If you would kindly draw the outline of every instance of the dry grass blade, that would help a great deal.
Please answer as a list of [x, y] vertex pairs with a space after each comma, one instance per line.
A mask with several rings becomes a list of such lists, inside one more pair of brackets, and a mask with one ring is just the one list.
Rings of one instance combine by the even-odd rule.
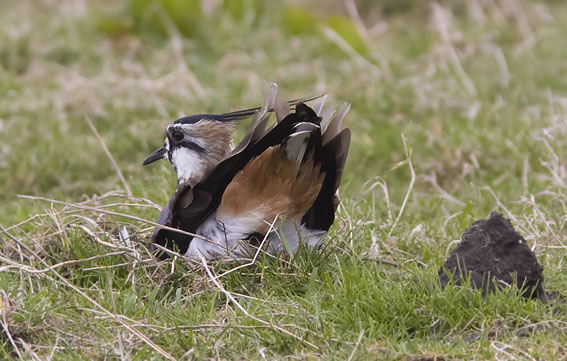
[[8, 296], [4, 290], [0, 290], [0, 313], [1, 319], [0, 323], [5, 335], [9, 338], [10, 343], [20, 359], [23, 357], [21, 352], [10, 331], [9, 326], [9, 321], [8, 321], [10, 310], [10, 306]]
[[347, 361], [351, 361], [353, 358], [359, 346], [365, 331], [363, 328], [360, 333], [357, 340], [355, 345]]
[[120, 169], [114, 158], [110, 152], [104, 141], [91, 121], [89, 117], [85, 115], [85, 119], [97, 139], [101, 145], [103, 150], [111, 162], [112, 165], [123, 185], [128, 196], [133, 196], [129, 186]]
[[14, 262], [9, 259], [0, 256], [1, 261], [11, 265], [6, 266], [0, 266], [0, 272], [8, 270], [12, 268], [20, 270], [29, 273], [33, 274], [37, 274], [49, 272], [53, 269], [59, 268], [65, 266], [74, 265], [83, 263], [102, 258], [104, 258], [116, 255], [123, 255], [128, 253], [120, 250], [119, 252], [112, 252], [81, 259], [65, 261], [53, 265], [49, 268], [39, 269], [35, 269], [31, 267]]
[[48, 269], [65, 285], [70, 288], [108, 316], [120, 324], [139, 339], [168, 360], [175, 360], [175, 358], [151, 340], [145, 335], [130, 325], [117, 315], [112, 313], [105, 308], [84, 292], [78, 288], [61, 275], [40, 256], [26, 245], [6, 231], [4, 227], [0, 225], [0, 230], [14, 242], [24, 249]]
[[233, 268], [215, 277], [217, 277], [217, 279], [223, 278], [222, 277], [240, 269], [248, 267], [254, 264], [255, 263], [265, 244], [270, 234], [274, 229], [274, 226], [278, 218], [277, 216], [270, 225], [269, 229], [265, 236], [264, 236], [253, 257], [250, 261], [246, 263]]
[[415, 183], [416, 177], [416, 173], [415, 173], [411, 159], [411, 148], [408, 147], [406, 138], [404, 134], [402, 134], [402, 138], [404, 149], [407, 159], [406, 161], [409, 167], [411, 176], [410, 184], [409, 185], [401, 207], [397, 217], [396, 218], [389, 231], [387, 237], [391, 236], [401, 217], [404, 211], [410, 195], [413, 189]]
[[98, 207], [85, 206], [83, 205], [60, 201], [43, 197], [30, 196], [26, 195], [18, 195], [19, 198], [34, 200], [38, 200], [67, 206], [78, 209], [90, 211], [122, 217], [138, 221], [144, 223], [152, 225], [159, 228], [195, 237], [200, 238], [206, 241], [211, 241], [206, 238], [200, 235], [188, 232], [175, 228], [167, 226], [151, 221], [138, 217], [123, 213], [105, 210]]
[[451, 40], [450, 25], [451, 20], [450, 18], [451, 14], [437, 3], [433, 1], [432, 6], [434, 23], [437, 27], [442, 39], [445, 44], [445, 49], [449, 58], [452, 62], [456, 72], [464, 87], [469, 96], [476, 97], [478, 92], [471, 78], [468, 76], [463, 67]]
[[233, 297], [231, 293], [226, 290], [213, 274], [209, 267], [208, 267], [206, 259], [201, 255], [200, 256], [201, 262], [206, 272], [210, 279], [221, 292], [242, 312], [248, 317], [253, 320], [262, 324], [270, 327], [289, 336], [290, 336], [304, 344], [309, 346], [316, 350], [319, 350], [319, 347], [310, 342], [303, 339], [289, 331], [279, 326], [272, 324], [257, 317], [251, 314]]

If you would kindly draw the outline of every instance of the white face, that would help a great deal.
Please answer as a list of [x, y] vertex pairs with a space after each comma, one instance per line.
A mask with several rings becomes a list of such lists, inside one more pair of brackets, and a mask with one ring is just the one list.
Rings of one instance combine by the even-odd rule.
[[234, 129], [233, 124], [229, 122], [225, 123], [207, 119], [203, 119], [195, 123], [172, 123], [167, 128], [167, 136], [164, 142], [164, 146], [156, 150], [145, 159], [143, 163], [145, 165], [152, 163], [160, 159], [167, 159], [174, 167], [177, 173], [179, 183], [188, 183], [195, 184], [203, 179], [207, 171], [215, 167], [229, 152], [231, 148], [231, 139]]
[[204, 154], [204, 149], [201, 145], [202, 141], [191, 134], [191, 130], [188, 125], [174, 124], [170, 124], [167, 129], [168, 136], [165, 141], [164, 147], [166, 151], [164, 158], [168, 159], [174, 167], [178, 176], [178, 183], [184, 183], [192, 179], [198, 179], [203, 176], [206, 165], [203, 158]]
[[209, 119], [202, 119], [194, 123], [172, 123], [167, 128], [167, 136], [164, 142], [164, 146], [148, 156], [144, 161], [144, 165], [152, 163], [160, 159], [167, 159], [174, 167], [177, 173], [179, 183], [190, 183], [194, 184], [202, 180], [206, 173], [220, 162], [229, 152], [231, 148], [231, 140], [234, 129], [233, 123], [229, 122], [221, 122]]
[[175, 148], [171, 153], [171, 162], [176, 170], [178, 178], [178, 183], [185, 183], [191, 179], [200, 178], [204, 172], [204, 163], [202, 159], [193, 150], [185, 148]]

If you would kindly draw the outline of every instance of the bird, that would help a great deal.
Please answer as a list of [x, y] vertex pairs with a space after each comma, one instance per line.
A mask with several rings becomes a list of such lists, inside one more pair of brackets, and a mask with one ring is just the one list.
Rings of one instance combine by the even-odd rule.
[[[160, 212], [150, 244], [150, 250], [158, 252], [160, 258], [167, 258], [167, 253], [157, 251], [164, 248], [177, 251], [191, 259], [219, 259], [226, 257], [237, 259], [249, 257], [261, 248], [273, 255], [282, 252], [295, 253], [302, 243], [313, 249], [321, 245], [334, 221], [338, 203], [338, 189], [349, 150], [351, 133], [348, 128], [341, 130], [341, 123], [351, 107], [346, 102], [336, 111], [322, 111], [326, 95], [285, 102], [277, 95], [277, 84], [271, 84], [267, 89], [263, 106], [219, 115], [199, 114], [180, 118], [167, 126], [165, 145], [149, 155], [142, 164], [146, 165], [161, 159], [167, 159], [176, 170], [178, 183], [175, 192]], [[231, 151], [231, 143], [236, 121], [252, 116], [251, 125], [238, 145]], [[272, 112], [276, 112], [276, 123], [267, 128], [268, 121]], [[310, 107], [304, 103], [315, 99], [317, 103]]]

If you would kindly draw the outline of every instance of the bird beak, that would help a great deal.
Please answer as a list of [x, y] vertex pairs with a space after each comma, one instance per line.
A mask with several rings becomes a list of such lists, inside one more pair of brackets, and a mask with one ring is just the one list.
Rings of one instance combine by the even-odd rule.
[[155, 151], [151, 154], [144, 160], [143, 165], [147, 165], [163, 158], [167, 151], [165, 148], [166, 147], [162, 147]]

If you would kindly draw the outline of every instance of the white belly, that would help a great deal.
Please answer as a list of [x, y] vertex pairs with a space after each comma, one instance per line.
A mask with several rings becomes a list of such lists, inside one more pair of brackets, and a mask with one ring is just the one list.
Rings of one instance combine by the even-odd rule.
[[[191, 241], [185, 256], [194, 259], [199, 259], [202, 254], [206, 259], [219, 258], [223, 256], [227, 256], [233, 258], [251, 258], [258, 250], [243, 239], [247, 238], [249, 232], [244, 233], [242, 225], [229, 222], [224, 223], [217, 221], [215, 212], [198, 227], [196, 233], [204, 238], [194, 237]], [[265, 249], [271, 254], [277, 254], [283, 251], [291, 251], [292, 254], [296, 252], [300, 244], [306, 244], [309, 249], [314, 249], [323, 242], [327, 232], [322, 230], [310, 230], [294, 222], [284, 221], [278, 224], [277, 228], [270, 232], [263, 243]]]

